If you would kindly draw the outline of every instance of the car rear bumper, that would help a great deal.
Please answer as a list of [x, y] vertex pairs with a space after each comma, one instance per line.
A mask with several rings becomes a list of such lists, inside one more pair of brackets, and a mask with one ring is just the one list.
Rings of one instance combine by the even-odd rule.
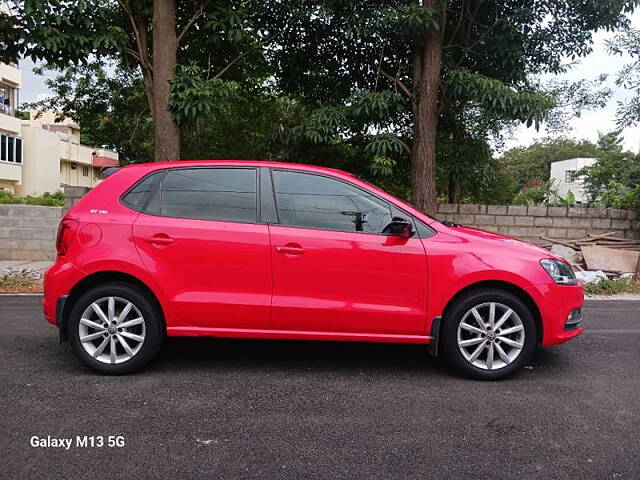
[[72, 289], [83, 277], [84, 273], [63, 257], [58, 257], [55, 263], [46, 272], [44, 276], [44, 293], [42, 305], [44, 316], [47, 322], [58, 326], [66, 298]]
[[584, 330], [575, 318], [569, 319], [569, 315], [575, 310], [583, 308], [584, 300], [584, 293], [582, 285], [558, 285], [554, 283], [533, 286], [527, 290], [536, 303], [540, 312], [542, 327], [542, 335], [541, 344], [545, 346], [564, 343], [580, 335]]

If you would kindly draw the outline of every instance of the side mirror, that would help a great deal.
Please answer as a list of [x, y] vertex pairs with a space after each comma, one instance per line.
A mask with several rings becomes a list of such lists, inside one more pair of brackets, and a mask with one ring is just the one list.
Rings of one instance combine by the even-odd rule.
[[408, 238], [412, 237], [414, 233], [413, 228], [412, 222], [409, 221], [401, 217], [393, 217], [391, 222], [386, 225], [382, 232], [383, 233], [394, 236], [398, 236], [404, 238]]

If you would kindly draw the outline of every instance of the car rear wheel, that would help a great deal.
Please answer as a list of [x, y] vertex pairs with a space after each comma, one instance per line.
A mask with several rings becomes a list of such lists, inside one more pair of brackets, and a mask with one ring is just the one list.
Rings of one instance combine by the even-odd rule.
[[134, 287], [123, 283], [108, 283], [96, 287], [83, 294], [73, 306], [68, 322], [67, 329], [72, 348], [77, 357], [88, 367], [101, 373], [118, 375], [135, 372], [145, 367], [156, 355], [162, 343], [163, 337], [163, 325], [157, 308], [145, 293]]
[[536, 323], [530, 309], [516, 296], [506, 291], [495, 289], [479, 289], [461, 297], [445, 315], [442, 333], [442, 345], [446, 358], [461, 372], [474, 378], [490, 380], [502, 379], [521, 369], [532, 357], [537, 341]]

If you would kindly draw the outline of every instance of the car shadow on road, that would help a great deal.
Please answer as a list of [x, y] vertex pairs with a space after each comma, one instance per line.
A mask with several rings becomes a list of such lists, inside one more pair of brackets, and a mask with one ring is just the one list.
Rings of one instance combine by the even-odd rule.
[[425, 345], [360, 343], [350, 342], [247, 340], [204, 338], [168, 338], [152, 368], [157, 371], [181, 369], [179, 370], [238, 369], [257, 369], [299, 371], [312, 369], [321, 370], [351, 371], [356, 370], [367, 371], [394, 370], [406, 372], [428, 371], [436, 375], [450, 375], [448, 367], [441, 361], [430, 356]]

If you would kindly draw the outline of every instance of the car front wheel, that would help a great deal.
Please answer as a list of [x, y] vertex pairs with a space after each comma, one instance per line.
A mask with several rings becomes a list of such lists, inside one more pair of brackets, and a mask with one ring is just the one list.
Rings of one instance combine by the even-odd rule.
[[474, 378], [490, 380], [502, 379], [521, 369], [532, 357], [537, 341], [537, 336], [535, 320], [528, 306], [517, 297], [509, 292], [495, 289], [480, 289], [461, 297], [445, 315], [442, 333], [442, 346], [447, 359], [461, 372]]
[[157, 308], [144, 292], [130, 285], [119, 283], [108, 283], [96, 287], [82, 295], [74, 305], [71, 311], [67, 326], [71, 346], [77, 357], [88, 367], [101, 373], [117, 375], [131, 373], [142, 369], [157, 354], [163, 339], [163, 328]]

